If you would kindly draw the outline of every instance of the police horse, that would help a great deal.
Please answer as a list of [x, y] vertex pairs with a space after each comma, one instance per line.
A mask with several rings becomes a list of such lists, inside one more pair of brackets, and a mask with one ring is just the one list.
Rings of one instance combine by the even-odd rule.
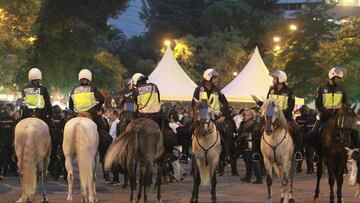
[[283, 113], [279, 108], [278, 103], [270, 98], [271, 99], [266, 100], [262, 107], [265, 115], [265, 129], [261, 138], [261, 150], [264, 160], [264, 165], [266, 170], [267, 178], [267, 188], [268, 194], [267, 203], [272, 203], [272, 191], [271, 187], [273, 181], [272, 176], [273, 168], [280, 179], [281, 187], [281, 203], [295, 203], [295, 199], [293, 193], [293, 179], [295, 168], [295, 161], [293, 156], [294, 148], [294, 143], [289, 131], [287, 122], [285, 117]]

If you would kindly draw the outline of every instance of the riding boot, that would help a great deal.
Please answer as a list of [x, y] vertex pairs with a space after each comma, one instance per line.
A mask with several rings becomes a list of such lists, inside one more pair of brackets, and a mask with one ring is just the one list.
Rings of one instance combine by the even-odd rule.
[[289, 120], [288, 123], [290, 128], [289, 129], [289, 130], [294, 142], [295, 148], [294, 150], [295, 154], [294, 153], [295, 160], [299, 162], [300, 161], [303, 159], [302, 154], [302, 138], [299, 127], [298, 126], [295, 122], [294, 120]]

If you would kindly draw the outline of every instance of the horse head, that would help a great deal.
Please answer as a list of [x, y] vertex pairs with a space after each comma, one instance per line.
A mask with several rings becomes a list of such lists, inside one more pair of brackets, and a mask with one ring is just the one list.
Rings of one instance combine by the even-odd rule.
[[196, 104], [194, 108], [194, 117], [196, 125], [196, 130], [197, 128], [200, 133], [200, 134], [205, 135], [210, 133], [213, 132], [214, 128], [215, 127], [211, 124], [212, 112], [210, 111], [210, 107], [209, 102], [205, 101], [201, 101]]
[[265, 119], [265, 130], [267, 134], [267, 135], [271, 135], [275, 129], [279, 128], [280, 127], [286, 128], [286, 120], [282, 112], [279, 108], [279, 106], [278, 102], [271, 99], [267, 99], [264, 103], [262, 108], [263, 108], [264, 115]]
[[342, 105], [342, 106], [337, 113], [335, 117], [336, 123], [336, 127], [343, 130], [352, 130], [356, 129], [356, 127], [357, 117], [355, 111], [356, 107], [356, 103], [352, 108], [350, 103], [349, 103]]

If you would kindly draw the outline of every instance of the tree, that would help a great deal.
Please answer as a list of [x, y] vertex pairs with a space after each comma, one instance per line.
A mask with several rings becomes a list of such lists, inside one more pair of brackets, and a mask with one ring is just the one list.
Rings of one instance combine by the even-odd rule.
[[[327, 21], [331, 18], [327, 12], [329, 7], [324, 4], [318, 5], [310, 5], [304, 9], [304, 12], [298, 13], [294, 21], [297, 22], [298, 29], [295, 31], [282, 31], [282, 33], [288, 33], [287, 35], [282, 37], [284, 40], [280, 51], [275, 51], [275, 58], [273, 64], [273, 68], [278, 68], [283, 70], [287, 73], [290, 86], [294, 89], [296, 96], [304, 97], [310, 99], [314, 99], [314, 93], [317, 87], [323, 83], [324, 79], [322, 68], [317, 62], [315, 55], [320, 48], [321, 43], [326, 42], [332, 39], [336, 25], [332, 22]], [[285, 29], [289, 29], [287, 25]]]
[[188, 35], [175, 41], [174, 54], [186, 72], [193, 76], [194, 81], [200, 81], [203, 71], [209, 68], [213, 68], [217, 69], [221, 76], [220, 87], [223, 87], [227, 84], [234, 78], [233, 71], [240, 72], [248, 60], [248, 54], [244, 48], [247, 43], [247, 40], [243, 38], [240, 32], [236, 30], [229, 30], [231, 31], [220, 33], [213, 33], [212, 35], [204, 37], [195, 37], [191, 35]]
[[344, 19], [339, 31], [337, 32], [334, 40], [327, 42], [321, 44], [320, 50], [316, 53], [316, 57], [319, 64], [319, 66], [324, 67], [322, 72], [324, 76], [330, 68], [334, 66], [341, 66], [346, 69], [346, 73], [344, 81], [344, 87], [347, 93], [350, 100], [360, 102], [360, 91], [358, 88], [360, 85], [359, 79], [360, 77], [360, 71], [359, 67], [360, 63], [360, 16], [355, 17], [351, 17], [347, 19]]

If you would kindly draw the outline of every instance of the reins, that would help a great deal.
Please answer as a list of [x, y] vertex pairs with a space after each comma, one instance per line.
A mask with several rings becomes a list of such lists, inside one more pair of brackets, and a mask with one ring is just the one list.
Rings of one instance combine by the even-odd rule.
[[215, 141], [209, 148], [205, 149], [200, 143], [198, 139], [198, 137], [199, 136], [195, 135], [195, 139], [197, 143], [200, 147], [205, 153], [205, 162], [207, 167], [208, 165], [208, 151], [213, 148], [216, 144], [219, 138], [219, 134], [220, 133], [216, 132], [216, 139]]
[[278, 147], [282, 144], [285, 139], [286, 139], [288, 130], [287, 131], [286, 129], [285, 134], [281, 141], [275, 146], [273, 146], [266, 141], [263, 134], [262, 138], [263, 136], [263, 140], [267, 146], [268, 145], [273, 151], [274, 157], [275, 162], [277, 162], [276, 155], [276, 151], [277, 147]]

